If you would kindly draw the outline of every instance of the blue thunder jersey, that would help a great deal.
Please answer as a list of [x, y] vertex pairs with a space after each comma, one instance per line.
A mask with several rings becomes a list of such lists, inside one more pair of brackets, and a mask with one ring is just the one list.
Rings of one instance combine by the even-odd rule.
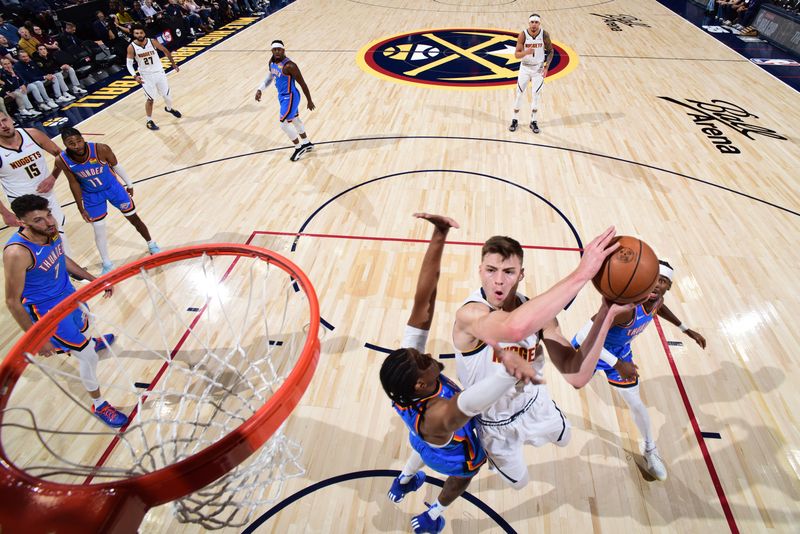
[[270, 69], [277, 91], [279, 97], [284, 96], [288, 96], [294, 94], [300, 94], [296, 87], [294, 78], [290, 75], [284, 74], [283, 69], [286, 64], [292, 60], [287, 57], [278, 63], [270, 62]]
[[436, 392], [428, 397], [418, 400], [411, 406], [403, 407], [393, 403], [394, 408], [403, 420], [410, 432], [409, 440], [413, 448], [419, 453], [426, 465], [442, 474], [464, 478], [474, 476], [486, 461], [486, 454], [479, 441], [476, 426], [473, 419], [456, 431], [448, 444], [440, 447], [432, 445], [423, 440], [419, 434], [419, 425], [427, 407], [428, 401], [437, 397], [450, 399], [462, 390], [444, 375], [439, 375], [439, 386]]
[[[635, 314], [631, 322], [622, 326], [614, 326], [609, 329], [604, 346], [605, 349], [619, 358], [627, 355], [631, 351], [630, 345], [634, 338], [646, 329], [652, 320], [660, 305], [660, 302], [653, 307], [652, 312], [648, 314], [642, 305], [637, 305], [635, 309]], [[600, 359], [598, 367], [608, 367]]]
[[29, 250], [34, 261], [34, 265], [26, 272], [24, 288], [22, 294], [23, 303], [35, 305], [45, 303], [55, 299], [60, 300], [75, 291], [69, 280], [66, 265], [66, 260], [60, 236], [53, 237], [47, 245], [39, 245], [28, 240], [20, 233], [16, 233], [8, 241], [5, 247], [14, 246], [22, 246]]
[[83, 192], [95, 192], [102, 191], [110, 187], [115, 183], [119, 183], [116, 175], [112, 170], [109, 164], [100, 160], [97, 155], [95, 143], [86, 142], [89, 152], [85, 161], [80, 163], [76, 162], [70, 158], [66, 151], [62, 151], [60, 156], [64, 162], [75, 176], [79, 183], [80, 187]]

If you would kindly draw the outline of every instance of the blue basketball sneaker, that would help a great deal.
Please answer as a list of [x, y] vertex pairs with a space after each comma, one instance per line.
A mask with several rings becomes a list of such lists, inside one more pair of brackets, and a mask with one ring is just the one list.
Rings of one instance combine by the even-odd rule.
[[115, 338], [114, 334], [109, 334], [104, 335], [100, 337], [93, 338], [95, 353], [105, 349], [115, 343]]
[[117, 410], [106, 401], [98, 407], [92, 406], [92, 413], [107, 425], [113, 428], [119, 428], [125, 425], [128, 420], [127, 416]]
[[398, 503], [402, 501], [407, 493], [415, 491], [421, 487], [426, 479], [426, 474], [422, 471], [418, 471], [410, 481], [402, 485], [400, 482], [400, 476], [395, 478], [387, 495], [392, 502]]
[[148, 244], [148, 249], [150, 254], [156, 254], [161, 252], [161, 250], [157, 243], [153, 240], [152, 242]]
[[443, 531], [446, 522], [443, 516], [439, 516], [435, 521], [431, 518], [427, 511], [419, 515], [413, 517], [411, 523], [414, 534], [438, 534]]

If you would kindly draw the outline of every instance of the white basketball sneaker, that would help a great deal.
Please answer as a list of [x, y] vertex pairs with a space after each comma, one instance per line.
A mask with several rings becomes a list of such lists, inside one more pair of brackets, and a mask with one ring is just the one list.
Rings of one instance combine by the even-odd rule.
[[667, 479], [667, 473], [666, 468], [662, 460], [658, 454], [658, 450], [656, 446], [654, 446], [649, 450], [645, 450], [645, 442], [640, 442], [640, 449], [645, 460], [646, 464], [646, 469], [652, 476], [660, 481], [663, 481]]

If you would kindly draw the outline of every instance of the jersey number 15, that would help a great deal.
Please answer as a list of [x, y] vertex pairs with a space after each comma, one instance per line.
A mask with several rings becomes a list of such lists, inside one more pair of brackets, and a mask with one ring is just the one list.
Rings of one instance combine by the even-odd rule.
[[32, 163], [24, 168], [30, 179], [33, 179], [41, 175], [40, 169], [36, 163]]

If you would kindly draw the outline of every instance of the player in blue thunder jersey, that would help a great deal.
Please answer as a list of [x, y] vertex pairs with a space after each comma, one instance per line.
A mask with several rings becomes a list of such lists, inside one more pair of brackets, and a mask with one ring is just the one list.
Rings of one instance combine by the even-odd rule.
[[291, 140], [296, 148], [290, 159], [295, 162], [306, 152], [313, 150], [313, 145], [307, 137], [303, 122], [299, 116], [300, 93], [295, 84], [300, 85], [307, 100], [308, 111], [315, 110], [315, 105], [311, 97], [310, 92], [297, 64], [285, 56], [285, 49], [282, 41], [276, 40], [271, 44], [272, 56], [269, 63], [269, 71], [265, 79], [261, 84], [255, 94], [255, 101], [260, 102], [263, 92], [274, 80], [280, 107], [279, 119], [281, 127]]
[[[75, 291], [68, 278], [69, 274], [91, 281], [96, 279], [64, 254], [63, 244], [46, 198], [35, 195], [22, 195], [11, 202], [11, 208], [22, 224], [20, 230], [9, 239], [3, 251], [3, 263], [5, 278], [5, 296], [8, 309], [21, 328], [26, 332], [46, 313]], [[101, 395], [96, 373], [98, 359], [97, 350], [113, 343], [115, 336], [108, 334], [93, 340], [85, 334], [89, 327], [88, 319], [81, 310], [75, 310], [59, 323], [54, 334], [38, 351], [47, 358], [59, 349], [71, 353], [79, 362], [80, 379], [93, 400], [92, 412], [110, 427], [122, 427], [128, 418], [105, 401]], [[107, 289], [105, 297], [111, 296], [111, 289]]]
[[[596, 369], [605, 372], [608, 381], [621, 395], [631, 410], [635, 422], [643, 438], [641, 447], [648, 471], [657, 479], [664, 481], [667, 477], [666, 469], [656, 447], [647, 410], [642, 401], [639, 390], [639, 379], [631, 348], [632, 341], [647, 328], [656, 314], [671, 323], [677, 326], [704, 349], [707, 343], [702, 335], [682, 325], [681, 321], [664, 305], [664, 295], [671, 289], [674, 271], [666, 261], [659, 261], [659, 275], [656, 285], [645, 302], [637, 305], [633, 311], [619, 316], [615, 324], [608, 332]], [[572, 345], [578, 348], [585, 338], [590, 322], [572, 339]]]
[[[85, 220], [92, 224], [96, 245], [102, 260], [102, 274], [106, 274], [114, 268], [108, 250], [107, 228], [105, 220], [108, 202], [120, 210], [145, 240], [151, 255], [160, 252], [160, 248], [152, 238], [146, 225], [136, 213], [136, 207], [133, 201], [133, 185], [111, 149], [108, 145], [86, 142], [76, 128], [66, 127], [61, 130], [61, 136], [66, 148], [56, 160], [56, 166], [65, 172], [79, 211]], [[118, 177], [124, 181], [125, 188], [119, 182]]]
[[518, 378], [527, 381], [536, 379], [535, 371], [513, 352], [497, 353], [498, 358], [506, 365], [506, 370], [488, 377], [463, 392], [441, 372], [444, 366], [423, 351], [432, 321], [442, 253], [449, 228], [459, 226], [453, 220], [442, 216], [419, 213], [414, 217], [426, 219], [435, 227], [418, 279], [413, 308], [403, 337], [402, 348], [393, 351], [383, 362], [380, 372], [382, 386], [409, 430], [409, 438], [413, 451], [401, 473], [393, 482], [388, 495], [393, 502], [400, 502], [406, 494], [420, 488], [425, 481], [424, 464], [448, 477], [436, 501], [424, 512], [412, 518], [412, 527], [415, 533], [440, 533], [446, 524], [442, 514], [447, 506], [463, 493], [486, 460], [486, 454], [479, 441], [473, 417], [513, 388]]

